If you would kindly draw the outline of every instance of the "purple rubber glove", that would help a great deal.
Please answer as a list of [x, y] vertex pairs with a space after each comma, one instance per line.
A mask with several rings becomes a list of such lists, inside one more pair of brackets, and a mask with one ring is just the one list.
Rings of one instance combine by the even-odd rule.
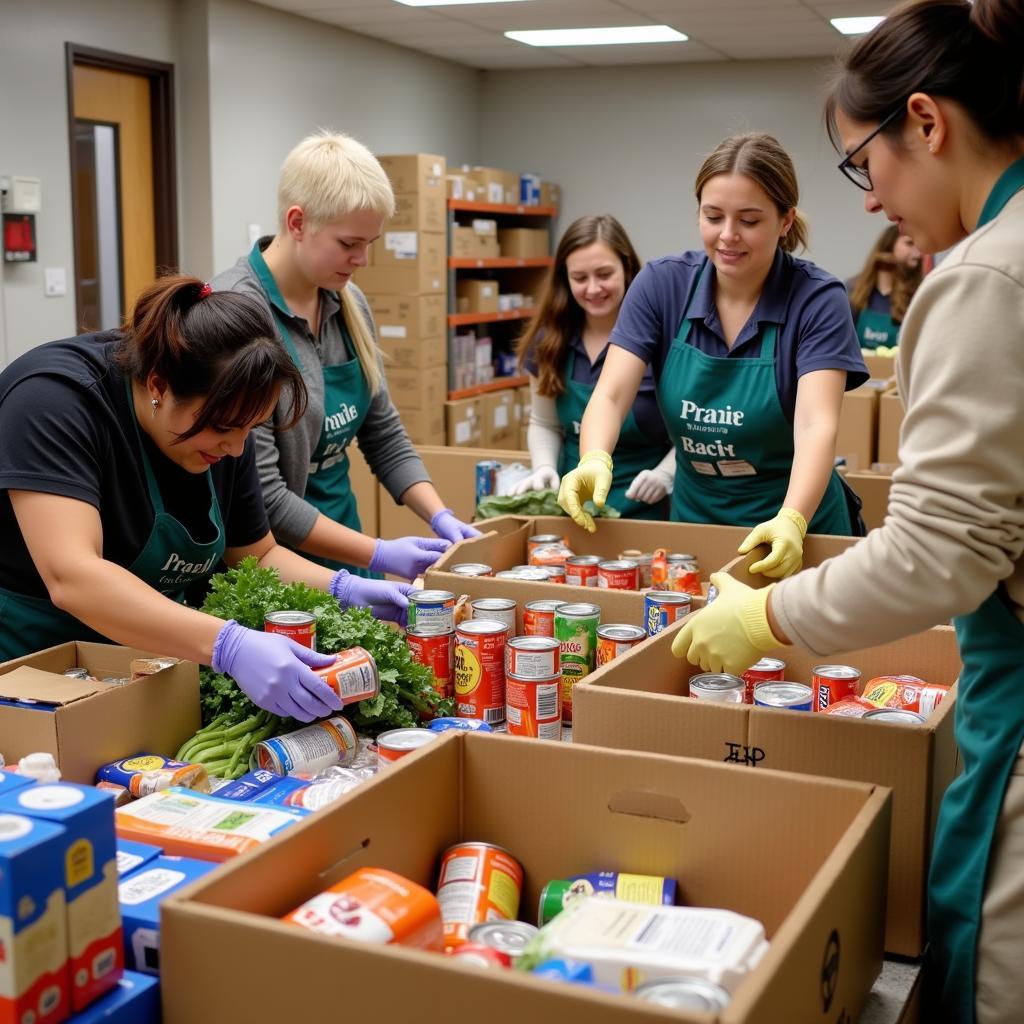
[[221, 629], [215, 641], [211, 661], [214, 671], [230, 675], [257, 706], [278, 715], [308, 722], [337, 713], [343, 707], [340, 698], [312, 669], [326, 667], [335, 661], [334, 655], [320, 654], [284, 636], [246, 628], [229, 619]]
[[480, 532], [471, 526], [458, 520], [451, 509], [445, 508], [434, 514], [430, 521], [430, 526], [436, 536], [447, 540], [454, 544], [461, 540], [481, 536]]
[[371, 572], [394, 575], [410, 580], [417, 578], [451, 545], [447, 539], [405, 537], [390, 541], [378, 539], [369, 566]]
[[332, 579], [329, 591], [343, 609], [355, 605], [368, 606], [375, 618], [396, 622], [404, 629], [407, 624], [408, 600], [407, 595], [417, 589], [409, 585], [362, 578], [340, 569]]

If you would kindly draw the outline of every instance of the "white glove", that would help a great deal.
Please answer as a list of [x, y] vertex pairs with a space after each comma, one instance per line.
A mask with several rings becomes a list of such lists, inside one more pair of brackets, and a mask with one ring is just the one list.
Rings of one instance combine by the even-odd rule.
[[511, 488], [509, 494], [514, 495], [521, 495], [529, 492], [550, 489], [558, 489], [560, 478], [558, 473], [552, 466], [540, 466], [526, 477]]
[[634, 478], [624, 496], [630, 500], [654, 504], [664, 499], [672, 490], [674, 483], [674, 478], [659, 468], [651, 470], [643, 470]]

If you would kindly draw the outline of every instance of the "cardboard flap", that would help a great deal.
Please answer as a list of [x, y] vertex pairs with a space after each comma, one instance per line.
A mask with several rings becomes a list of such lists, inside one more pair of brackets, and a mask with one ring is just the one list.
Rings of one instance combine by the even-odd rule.
[[608, 802], [608, 809], [614, 813], [650, 818], [683, 824], [690, 820], [691, 815], [679, 798], [672, 795], [650, 790], [622, 790], [612, 795]]
[[39, 670], [28, 666], [23, 666], [7, 674], [0, 677], [0, 696], [10, 699], [28, 699], [54, 705], [64, 706], [111, 688], [108, 684], [92, 680], [82, 680]]

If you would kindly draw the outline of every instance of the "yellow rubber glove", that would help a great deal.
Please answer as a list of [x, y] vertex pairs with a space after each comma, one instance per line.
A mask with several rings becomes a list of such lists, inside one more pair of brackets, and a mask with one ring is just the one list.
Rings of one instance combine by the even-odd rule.
[[774, 518], [755, 527], [744, 540], [738, 549], [738, 554], [746, 554], [760, 544], [770, 544], [772, 549], [769, 555], [750, 566], [750, 573], [759, 573], [773, 579], [782, 579], [799, 571], [802, 566], [803, 541], [808, 529], [806, 519], [796, 510], [784, 506]]
[[726, 573], [711, 574], [710, 581], [719, 591], [714, 602], [693, 614], [679, 631], [673, 642], [672, 651], [677, 658], [684, 658], [708, 672], [726, 672], [738, 675], [761, 659], [764, 654], [781, 646], [781, 642], [773, 635], [767, 620], [766, 605], [774, 584], [760, 589], [751, 588]]
[[558, 495], [558, 504], [580, 526], [592, 533], [597, 531], [593, 516], [582, 508], [584, 501], [591, 500], [598, 509], [603, 508], [612, 485], [612, 458], [608, 453], [594, 449], [583, 454], [577, 467], [562, 477]]

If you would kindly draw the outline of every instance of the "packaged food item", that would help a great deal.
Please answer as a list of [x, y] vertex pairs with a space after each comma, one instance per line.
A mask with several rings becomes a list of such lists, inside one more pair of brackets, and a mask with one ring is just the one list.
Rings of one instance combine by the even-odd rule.
[[402, 728], [383, 732], [377, 737], [378, 767], [382, 768], [390, 765], [423, 746], [439, 738], [439, 733], [428, 729], [410, 728]]
[[512, 921], [517, 918], [523, 880], [523, 868], [509, 852], [498, 846], [482, 842], [465, 842], [446, 849], [441, 859], [437, 896], [444, 926], [444, 946], [451, 950], [467, 941], [470, 928], [477, 923], [497, 920]]
[[850, 666], [838, 664], [826, 664], [817, 666], [812, 670], [813, 710], [819, 712], [826, 710], [830, 705], [857, 695], [858, 687], [861, 676], [860, 670]]
[[753, 704], [754, 687], [760, 682], [775, 681], [780, 682], [785, 680], [785, 672], [786, 666], [785, 662], [779, 659], [765, 657], [756, 663], [742, 674], [745, 684], [744, 703]]
[[52, 754], [48, 752], [34, 752], [20, 758], [15, 772], [21, 776], [42, 783], [51, 783], [59, 781], [61, 777], [61, 773]]
[[560, 661], [562, 680], [562, 709], [564, 722], [572, 722], [572, 690], [576, 683], [596, 668], [597, 629], [600, 622], [600, 607], [589, 603], [570, 604], [562, 604], [555, 610], [554, 623], [555, 637], [560, 642]]
[[508, 627], [503, 623], [491, 620], [473, 619], [460, 624], [456, 631], [454, 683], [457, 717], [481, 719], [491, 725], [505, 721], [505, 649]]
[[434, 679], [434, 688], [441, 698], [451, 697], [454, 691], [453, 681], [455, 630], [441, 631], [440, 627], [433, 624], [415, 624], [408, 627], [406, 633], [406, 640], [412, 660], [429, 668]]
[[691, 596], [670, 591], [651, 590], [644, 597], [644, 627], [648, 636], [653, 636], [662, 631], [674, 622], [688, 614], [691, 609]]
[[501, 622], [507, 626], [510, 636], [515, 633], [517, 604], [515, 600], [506, 598], [482, 598], [471, 601], [471, 618], [476, 619], [487, 619]]
[[863, 718], [867, 711], [875, 709], [874, 705], [858, 696], [852, 696], [830, 705], [822, 709], [821, 713], [841, 717]]
[[597, 643], [596, 664], [599, 668], [648, 638], [646, 632], [638, 627], [626, 624], [605, 624], [598, 627], [597, 632]]
[[132, 797], [137, 798], [174, 786], [205, 792], [210, 790], [209, 776], [205, 767], [200, 764], [191, 764], [166, 758], [158, 755], [141, 754], [102, 766], [97, 773], [97, 783], [106, 783], [126, 788]]
[[643, 552], [639, 549], [627, 549], [619, 553], [619, 559], [631, 560], [637, 563], [639, 574], [639, 589], [649, 589], [652, 585], [652, 574], [653, 552]]
[[327, 667], [314, 670], [340, 698], [343, 706], [376, 697], [380, 688], [380, 681], [376, 663], [372, 655], [362, 647], [355, 646], [335, 654], [335, 662]]
[[812, 691], [810, 686], [791, 682], [773, 682], [756, 683], [754, 690], [754, 705], [762, 707], [800, 711], [810, 711], [812, 704]]
[[563, 602], [556, 600], [540, 600], [527, 603], [524, 607], [524, 634], [528, 636], [539, 636], [554, 637], [554, 612]]
[[567, 581], [567, 572], [565, 566], [559, 564], [541, 565], [535, 568], [543, 573], [548, 583], [565, 584]]
[[694, 555], [686, 553], [669, 553], [664, 549], [658, 549], [653, 553], [651, 581], [653, 588], [688, 593], [696, 597], [702, 594], [699, 565]]
[[744, 703], [745, 681], [739, 677], [726, 673], [701, 673], [691, 677], [689, 681], [689, 697], [727, 703]]
[[553, 636], [520, 636], [509, 639], [506, 644], [506, 674], [512, 674], [526, 678], [548, 678], [560, 672], [560, 644]]
[[436, 624], [443, 633], [455, 628], [455, 595], [449, 591], [437, 590], [423, 590], [409, 593], [408, 620], [409, 625], [417, 625]]
[[877, 707], [900, 709], [915, 712], [927, 717], [938, 705], [949, 691], [949, 686], [928, 683], [914, 676], [904, 675], [888, 675], [873, 678], [865, 685], [862, 696]]
[[662, 876], [651, 876], [612, 871], [573, 875], [566, 879], [556, 879], [548, 882], [541, 891], [538, 910], [538, 925], [543, 926], [577, 899], [593, 897], [624, 900], [628, 902], [670, 906], [675, 904], [677, 888], [675, 880]]
[[348, 719], [338, 715], [284, 735], [261, 741], [254, 746], [250, 759], [250, 769], [266, 769], [280, 776], [301, 772], [314, 773], [335, 764], [350, 765], [358, 749], [358, 740], [354, 729]]
[[316, 649], [316, 616], [309, 612], [288, 610], [280, 610], [266, 613], [264, 623], [264, 632], [274, 633], [286, 636], [298, 643], [314, 650]]
[[926, 723], [924, 715], [902, 708], [893, 708], [883, 707], [866, 711], [863, 717], [872, 721], [903, 725], [922, 725]]
[[508, 734], [552, 740], [561, 740], [561, 729], [562, 715], [561, 700], [562, 678], [559, 670], [547, 677], [522, 676], [511, 673], [506, 673], [506, 721]]
[[489, 577], [493, 575], [493, 571], [492, 567], [484, 563], [460, 563], [451, 567], [451, 572], [457, 575], [468, 577]]
[[530, 924], [516, 920], [508, 921], [489, 921], [478, 923], [470, 928], [468, 936], [469, 944], [484, 946], [498, 951], [506, 956], [513, 965], [517, 962], [529, 941], [537, 934], [538, 928]]
[[598, 587], [598, 567], [601, 560], [599, 556], [593, 555], [577, 555], [567, 559], [565, 565], [566, 583], [570, 585], [594, 587]]
[[480, 719], [460, 718], [443, 717], [433, 719], [428, 726], [429, 731], [441, 733], [452, 730], [465, 731], [482, 731], [489, 732], [493, 731], [490, 725]]
[[637, 563], [629, 560], [611, 560], [600, 562], [598, 566], [598, 587], [604, 589], [626, 590], [633, 591], [639, 589], [639, 569]]

